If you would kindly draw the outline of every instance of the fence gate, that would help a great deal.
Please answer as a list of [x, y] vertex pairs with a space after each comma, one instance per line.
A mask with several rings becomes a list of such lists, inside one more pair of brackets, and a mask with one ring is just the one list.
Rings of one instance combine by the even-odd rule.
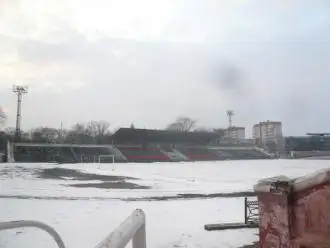
[[245, 212], [245, 224], [259, 224], [259, 214], [258, 201], [257, 199], [253, 200], [249, 200], [248, 197], [246, 197], [244, 198]]

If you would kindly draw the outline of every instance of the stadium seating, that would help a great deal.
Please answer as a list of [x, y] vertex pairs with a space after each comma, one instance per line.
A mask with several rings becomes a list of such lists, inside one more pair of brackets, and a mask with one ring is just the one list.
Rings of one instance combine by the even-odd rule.
[[102, 163], [123, 162], [127, 159], [119, 152], [117, 152], [109, 146], [100, 147], [90, 146], [73, 146], [64, 145], [62, 146], [52, 145], [47, 146], [43, 145], [37, 146], [27, 144], [25, 145], [15, 146], [14, 153], [14, 158], [16, 162], [48, 162], [71, 163], [87, 163], [102, 162]]
[[214, 152], [220, 157], [225, 160], [237, 160], [256, 159], [264, 159], [268, 158], [268, 155], [258, 150], [249, 148], [245, 149], [233, 149], [227, 148], [229, 149], [223, 148], [219, 148], [217, 149], [213, 149]]
[[291, 154], [291, 158], [300, 158], [317, 157], [329, 157], [330, 155], [330, 151], [292, 151]]
[[76, 162], [72, 152], [69, 147], [60, 147], [30, 146], [17, 146], [19, 147], [15, 147], [14, 153], [14, 157], [16, 162], [56, 162], [71, 163]]
[[151, 147], [133, 146], [133, 145], [113, 147], [111, 145], [105, 146], [71, 146], [65, 145], [61, 146], [55, 145], [22, 145], [14, 147], [14, 158], [16, 162], [43, 162], [78, 163], [91, 163], [100, 162], [104, 163], [121, 162], [148, 162], [193, 161], [206, 161], [227, 160], [250, 159], [264, 159], [269, 157], [264, 153], [256, 149], [239, 147], [207, 147], [179, 146], [174, 149], [168, 146], [160, 147]]
[[212, 149], [212, 152], [216, 154], [218, 158], [218, 160], [229, 160], [233, 159], [234, 156], [233, 155], [230, 151], [229, 149], [229, 151], [221, 149]]
[[160, 146], [161, 149], [166, 152], [170, 152], [170, 153], [174, 151], [170, 146], [166, 146], [164, 145], [165, 146]]
[[220, 160], [216, 153], [213, 152], [207, 148], [199, 147], [179, 147], [175, 149], [177, 150], [189, 158], [190, 160], [195, 161], [209, 161]]
[[122, 162], [126, 160], [126, 158], [121, 154], [116, 153], [112, 147], [108, 146], [104, 147], [94, 146], [80, 146], [74, 147], [76, 146], [72, 147], [72, 148], [77, 160], [80, 162], [85, 163], [91, 163], [95, 162], [110, 163], [114, 161], [117, 162]]
[[172, 162], [189, 161], [190, 159], [183, 154], [181, 153], [177, 150], [168, 145], [160, 145], [159, 148], [161, 152], [165, 154], [170, 158]]
[[117, 146], [116, 148], [120, 150], [123, 155], [127, 158], [128, 162], [160, 162], [171, 161], [171, 159], [166, 155], [160, 151], [160, 149], [152, 147], [154, 148], [147, 147], [149, 148], [143, 148], [140, 146]]

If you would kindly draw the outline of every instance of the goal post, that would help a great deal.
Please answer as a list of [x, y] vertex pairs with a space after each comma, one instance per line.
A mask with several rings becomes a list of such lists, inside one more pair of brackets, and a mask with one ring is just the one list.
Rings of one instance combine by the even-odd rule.
[[115, 156], [113, 155], [99, 155], [98, 158], [97, 162], [100, 163], [106, 159], [110, 161], [112, 162], [110, 163], [115, 163]]

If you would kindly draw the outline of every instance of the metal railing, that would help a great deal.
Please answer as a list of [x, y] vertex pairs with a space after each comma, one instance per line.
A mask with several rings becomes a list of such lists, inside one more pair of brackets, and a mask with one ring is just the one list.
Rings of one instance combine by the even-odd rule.
[[251, 200], [251, 198], [245, 197], [244, 199], [245, 217], [245, 224], [249, 224], [253, 223], [255, 224], [259, 224], [259, 204], [257, 199], [255, 199]]
[[[145, 214], [141, 209], [137, 209], [109, 235], [101, 242], [95, 248], [124, 248], [132, 239], [132, 248], [146, 248], [146, 229]], [[63, 241], [58, 233], [51, 227], [41, 222], [35, 221], [23, 220], [18, 221], [6, 222], [0, 222], [0, 231], [25, 227], [33, 227], [41, 229], [45, 231], [53, 237], [57, 244], [59, 248], [66, 248]]]
[[41, 229], [45, 231], [53, 237], [57, 244], [59, 248], [66, 248], [63, 241], [58, 233], [51, 227], [41, 222], [37, 221], [23, 220], [19, 220], [21, 221], [2, 222], [0, 222], [0, 231], [12, 229], [27, 227], [32, 227]]
[[145, 214], [141, 209], [137, 209], [123, 222], [109, 235], [100, 243], [95, 248], [124, 248], [129, 242], [132, 238], [132, 248], [146, 248], [146, 231]]

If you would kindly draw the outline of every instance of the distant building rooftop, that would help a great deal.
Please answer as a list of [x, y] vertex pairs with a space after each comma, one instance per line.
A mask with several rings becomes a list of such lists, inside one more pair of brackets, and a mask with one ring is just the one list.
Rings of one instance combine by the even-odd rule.
[[263, 121], [261, 122], [260, 122], [256, 124], [255, 123], [253, 127], [258, 127], [256, 126], [263, 125], [271, 124], [275, 125], [273, 124], [277, 125], [281, 125], [283, 123], [279, 121]]

